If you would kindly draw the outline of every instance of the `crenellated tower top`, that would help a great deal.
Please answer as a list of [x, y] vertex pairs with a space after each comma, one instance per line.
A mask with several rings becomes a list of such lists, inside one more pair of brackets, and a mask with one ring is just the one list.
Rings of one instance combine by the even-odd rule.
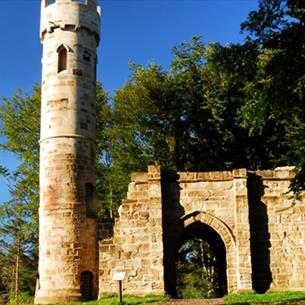
[[44, 38], [46, 33], [52, 33], [55, 29], [59, 28], [63, 29], [73, 29], [76, 31], [80, 29], [84, 29], [95, 36], [98, 44], [100, 39], [100, 19], [101, 9], [97, 4], [97, 0], [41, 0], [41, 11], [40, 34], [40, 39], [43, 44]]

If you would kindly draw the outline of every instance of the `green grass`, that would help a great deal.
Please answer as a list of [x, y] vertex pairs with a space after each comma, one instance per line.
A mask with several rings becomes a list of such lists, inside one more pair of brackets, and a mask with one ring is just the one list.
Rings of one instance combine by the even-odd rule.
[[[139, 305], [150, 304], [164, 301], [168, 299], [168, 297], [163, 295], [148, 295], [141, 297], [139, 296], [123, 295], [123, 304], [126, 305]], [[78, 302], [80, 303], [71, 303], [74, 305], [118, 305], [119, 303], [119, 296], [111, 296], [109, 297], [104, 297], [97, 300], [84, 303]]]
[[[261, 304], [268, 305], [281, 305], [288, 304], [293, 305], [300, 304], [305, 305], [305, 291], [300, 291], [298, 292], [271, 292], [263, 294], [251, 293], [232, 294], [224, 297], [225, 302], [229, 305], [246, 305], [253, 304], [257, 305]], [[150, 305], [154, 303], [161, 303], [169, 299], [169, 296], [159, 295], [148, 295], [141, 297], [139, 296], [123, 295], [123, 305]], [[119, 305], [119, 298], [116, 294], [115, 296], [109, 296], [101, 298], [98, 300], [87, 302], [79, 302], [69, 303], [69, 305]], [[32, 298], [30, 298], [26, 295], [22, 295], [17, 299], [11, 298], [7, 305], [32, 305]], [[65, 305], [63, 304], [55, 304], [58, 305]]]
[[229, 296], [224, 297], [225, 302], [230, 305], [237, 304], [267, 303], [274, 304], [285, 304], [290, 303], [294, 301], [305, 301], [305, 291], [301, 291], [297, 292], [270, 292], [262, 294], [252, 293], [246, 293], [227, 295]]
[[[139, 296], [123, 295], [123, 305], [139, 305], [152, 304], [158, 302], [162, 302], [168, 300], [169, 298], [168, 296], [160, 295], [148, 295], [141, 297]], [[77, 302], [69, 303], [69, 305], [119, 305], [119, 296], [107, 296], [94, 301], [84, 302]], [[33, 297], [30, 297], [25, 294], [21, 294], [18, 298], [11, 296], [7, 305], [33, 305]], [[68, 305], [66, 304], [58, 303], [55, 305]]]

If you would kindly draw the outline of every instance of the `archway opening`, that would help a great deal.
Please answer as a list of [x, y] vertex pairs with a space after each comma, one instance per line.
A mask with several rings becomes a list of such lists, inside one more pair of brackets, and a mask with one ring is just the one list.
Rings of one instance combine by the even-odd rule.
[[226, 262], [226, 252], [224, 243], [218, 233], [210, 227], [198, 221], [185, 228], [178, 240], [175, 251], [176, 294], [178, 298], [214, 298], [221, 297], [227, 293]]

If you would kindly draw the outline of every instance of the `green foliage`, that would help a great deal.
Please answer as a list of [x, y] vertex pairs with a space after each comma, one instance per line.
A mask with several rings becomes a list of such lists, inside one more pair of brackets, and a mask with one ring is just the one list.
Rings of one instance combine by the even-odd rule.
[[294, 301], [298, 301], [305, 300], [305, 292], [303, 291], [294, 291], [292, 292], [270, 292], [262, 294], [253, 293], [249, 293], [233, 294], [225, 296], [224, 299], [227, 304], [250, 304], [254, 303], [277, 304], [289, 304], [289, 302]]
[[39, 166], [38, 164], [39, 152], [40, 102], [40, 87], [34, 86], [32, 96], [24, 95], [18, 90], [11, 100], [4, 98], [3, 103], [0, 107], [0, 119], [2, 123], [0, 129], [0, 135], [5, 136], [6, 141], [1, 144], [1, 149], [14, 153], [17, 157], [19, 161], [17, 168], [14, 172], [10, 172], [2, 166], [1, 174], [4, 175], [9, 183], [9, 188], [11, 195], [11, 200], [3, 203], [0, 207], [0, 251], [2, 254], [0, 264], [1, 267], [0, 272], [3, 285], [7, 291], [14, 291], [16, 296], [20, 290], [28, 291], [33, 293], [36, 279], [38, 216], [38, 178]]
[[[168, 300], [168, 296], [164, 295], [153, 295], [149, 294], [144, 296], [123, 295], [123, 305], [142, 305], [158, 303]], [[97, 300], [85, 302], [75, 302], [69, 303], [72, 305], [82, 305], [86, 304], [91, 305], [119, 305], [119, 296], [106, 296], [108, 297], [103, 297]], [[33, 304], [33, 298], [26, 293], [23, 293], [16, 297], [12, 294], [9, 295], [9, 299], [6, 305], [29, 305]], [[57, 303], [57, 305], [62, 305], [61, 303]]]
[[148, 163], [159, 163], [163, 169], [178, 170], [212, 170], [245, 167], [253, 162], [252, 154], [258, 142], [255, 138], [249, 139], [246, 131], [239, 123], [240, 119], [238, 111], [243, 103], [243, 85], [248, 79], [254, 79], [256, 51], [255, 47], [250, 42], [244, 46], [232, 45], [225, 47], [215, 44], [204, 46], [198, 37], [194, 37], [190, 43], [184, 42], [173, 49], [174, 58], [169, 71], [162, 71], [161, 67], [152, 64], [146, 68], [141, 66], [133, 65], [132, 76], [123, 88], [117, 91], [114, 97], [113, 118], [114, 123], [112, 153], [114, 161], [118, 167], [125, 169], [128, 173], [135, 170], [145, 170]]
[[14, 293], [10, 292], [8, 298], [8, 303], [7, 301], [6, 305], [27, 305], [35, 303], [33, 302], [33, 297], [26, 292], [20, 293], [17, 297]]
[[219, 289], [218, 274], [215, 268], [215, 264], [216, 257], [210, 245], [201, 239], [195, 238], [186, 242], [179, 250], [176, 259], [176, 271], [177, 281], [176, 288], [178, 297], [186, 299], [195, 298], [208, 298], [219, 297]]
[[242, 28], [250, 33], [249, 39], [258, 45], [259, 54], [257, 60], [257, 73], [256, 78], [249, 82], [245, 88], [247, 96], [246, 103], [241, 109], [241, 115], [243, 119], [243, 126], [249, 129], [252, 134], [261, 134], [272, 127], [273, 134], [270, 145], [274, 151], [278, 150], [280, 158], [269, 154], [275, 166], [283, 164], [299, 166], [301, 171], [292, 185], [292, 189], [297, 192], [304, 188], [305, 154], [304, 130], [305, 122], [304, 110], [305, 102], [305, 88], [304, 84], [305, 76], [305, 7], [303, 1], [291, 0], [279, 0], [265, 1], [261, 0], [257, 11], [251, 12], [247, 21], [242, 24]]
[[0, 206], [0, 251], [3, 255], [0, 259], [0, 276], [5, 290], [12, 291], [17, 295], [21, 291], [28, 291], [34, 294], [34, 288], [36, 280], [36, 263], [37, 259], [36, 248], [37, 228], [33, 226], [29, 218], [27, 208], [13, 200], [10, 202], [6, 202]]
[[[10, 100], [3, 97], [3, 102], [0, 106], [0, 135], [5, 136], [5, 141], [1, 144], [0, 149], [13, 153], [18, 159], [17, 169], [11, 172], [0, 164], [0, 174], [6, 178], [11, 195], [11, 200], [0, 205], [0, 267], [1, 289], [14, 292], [16, 296], [21, 291], [27, 291], [33, 294], [35, 288], [37, 271], [38, 233], [39, 175], [39, 148], [40, 126], [40, 105], [41, 101], [40, 86], [34, 86], [32, 95], [24, 95], [18, 90]], [[109, 114], [106, 94], [98, 83], [97, 88], [97, 158], [98, 162], [97, 167], [97, 173], [105, 172], [100, 168], [106, 167], [105, 157], [107, 150], [107, 142], [105, 138], [104, 131], [109, 123]], [[110, 177], [99, 175], [97, 181], [97, 189], [100, 194], [106, 192], [104, 186]], [[100, 210], [102, 204], [108, 209], [112, 209], [112, 207], [100, 201]]]
[[[228, 170], [236, 168], [260, 169], [273, 168], [283, 165], [296, 165], [300, 170], [291, 187], [297, 192], [304, 188], [305, 174], [305, 10], [304, 1], [294, 0], [259, 0], [258, 10], [251, 12], [241, 28], [250, 35], [243, 44], [232, 44], [223, 46], [218, 43], [203, 44], [198, 36], [187, 42], [183, 42], [172, 49], [173, 59], [169, 69], [164, 70], [156, 64], [151, 64], [146, 67], [132, 64], [130, 77], [124, 86], [117, 90], [111, 102], [101, 86], [97, 85], [97, 193], [101, 218], [113, 218], [121, 200], [125, 196], [130, 173], [134, 171], [145, 171], [148, 164], [159, 164], [163, 170], [186, 171]], [[37, 257], [38, 194], [40, 106], [40, 86], [34, 86], [32, 95], [24, 95], [18, 90], [11, 100], [4, 98], [0, 108], [0, 136], [5, 136], [5, 142], [0, 144], [0, 148], [16, 155], [19, 161], [15, 172], [10, 172], [4, 164], [0, 165], [0, 174], [6, 178], [12, 197], [10, 201], [2, 204], [0, 211], [0, 255], [1, 289], [15, 289], [19, 284], [21, 289], [32, 290], [35, 277], [34, 271]], [[201, 281], [201, 288], [192, 283], [204, 273], [197, 274], [195, 268], [188, 267], [192, 269], [180, 284], [189, 287], [185, 295], [210, 290], [205, 280]], [[19, 253], [19, 260], [13, 259]], [[7, 274], [15, 275], [14, 279]]]
[[40, 116], [40, 86], [34, 86], [32, 96], [24, 95], [18, 90], [10, 101], [3, 97], [3, 103], [0, 107], [0, 120], [2, 123], [0, 127], [0, 134], [6, 138], [5, 142], [0, 144], [0, 148], [14, 154], [19, 159], [19, 164], [14, 172], [9, 174], [7, 170], [4, 171], [10, 182], [10, 190], [14, 198], [24, 205], [33, 221], [37, 222], [38, 192], [39, 152]]
[[[165, 301], [169, 299], [169, 297], [165, 295], [155, 295], [150, 294], [143, 296], [123, 295], [123, 304], [126, 305], [139, 305], [144, 304], [142, 305], [148, 304], [152, 304], [161, 302]], [[117, 305], [118, 303], [118, 296], [110, 296], [112, 297], [107, 297], [103, 298], [103, 297], [96, 301], [89, 302], [90, 304], [88, 305]]]
[[109, 150], [111, 145], [109, 138], [109, 133], [112, 127], [111, 112], [108, 95], [103, 89], [100, 83], [97, 83], [96, 94], [97, 109], [96, 116], [96, 125], [97, 123], [96, 132], [97, 146], [96, 161], [96, 179], [97, 201], [99, 205], [100, 215], [103, 218], [111, 216], [116, 208], [113, 204], [116, 192], [112, 190], [117, 189], [115, 185], [116, 181], [113, 175], [112, 161]]

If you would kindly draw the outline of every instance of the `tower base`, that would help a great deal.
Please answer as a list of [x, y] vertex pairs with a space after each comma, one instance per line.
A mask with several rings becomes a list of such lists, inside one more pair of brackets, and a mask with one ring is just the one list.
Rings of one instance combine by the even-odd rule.
[[34, 301], [35, 304], [42, 304], [67, 303], [71, 302], [80, 301], [82, 300], [82, 296], [80, 290], [78, 289], [59, 289], [41, 290], [41, 289], [36, 292], [36, 295]]

